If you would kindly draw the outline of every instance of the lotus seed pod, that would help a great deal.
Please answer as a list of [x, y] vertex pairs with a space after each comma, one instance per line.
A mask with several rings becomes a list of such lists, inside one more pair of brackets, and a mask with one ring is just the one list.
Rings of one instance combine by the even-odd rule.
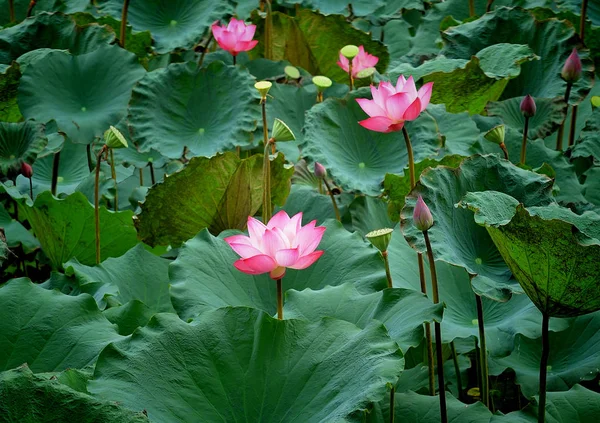
[[434, 221], [431, 213], [428, 207], [423, 200], [421, 195], [419, 195], [414, 209], [413, 216], [414, 225], [421, 231], [426, 231], [430, 229], [433, 225]]
[[357, 46], [353, 45], [346, 45], [341, 49], [340, 53], [345, 57], [350, 60], [357, 56], [359, 53], [359, 49]]
[[318, 162], [315, 162], [314, 169], [314, 173], [316, 177], [320, 179], [324, 179], [327, 175], [327, 172], [324, 166]]
[[520, 108], [522, 113], [525, 117], [529, 118], [533, 117], [536, 113], [536, 104], [532, 96], [528, 94], [528, 95], [524, 97], [520, 104]]
[[580, 79], [582, 71], [582, 63], [575, 47], [572, 52], [567, 59], [562, 69], [561, 75], [564, 80], [569, 83], [574, 83]]
[[119, 130], [112, 126], [105, 132], [104, 137], [106, 145], [110, 148], [116, 149], [119, 148], [127, 148], [128, 144], [125, 138]]
[[322, 76], [316, 76], [312, 78], [312, 81], [315, 85], [319, 91], [323, 91], [324, 89], [328, 88], [332, 85], [332, 81], [328, 77]]
[[489, 130], [484, 136], [485, 139], [494, 143], [501, 145], [504, 143], [505, 137], [505, 125], [501, 124]]
[[365, 235], [366, 239], [381, 252], [387, 251], [390, 242], [392, 237], [393, 229], [389, 228], [384, 228], [382, 229], [378, 229], [370, 232]]
[[284, 71], [287, 77], [291, 79], [299, 79], [300, 77], [300, 73], [298, 69], [296, 67], [287, 65], [284, 69]]
[[289, 127], [283, 121], [279, 119], [275, 119], [272, 130], [272, 137], [276, 142], [291, 141], [295, 140], [295, 136]]
[[266, 97], [269, 91], [272, 86], [272, 83], [268, 81], [260, 81], [254, 84], [255, 88], [259, 91], [262, 100], [266, 100]]
[[370, 77], [375, 73], [376, 69], [373, 67], [368, 67], [370, 68], [366, 68], [358, 72], [355, 77], [359, 79], [367, 78]]

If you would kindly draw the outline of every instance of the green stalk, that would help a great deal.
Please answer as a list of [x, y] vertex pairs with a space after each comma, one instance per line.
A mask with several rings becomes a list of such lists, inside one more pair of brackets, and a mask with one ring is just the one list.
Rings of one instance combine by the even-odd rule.
[[568, 146], [570, 147], [574, 145], [575, 134], [576, 126], [577, 114], [578, 106], [573, 104], [572, 109], [572, 113], [570, 127], [569, 137], [568, 142]]
[[57, 191], [58, 175], [60, 160], [60, 151], [58, 151], [58, 152], [54, 154], [51, 181], [51, 193], [55, 196]]
[[278, 318], [279, 320], [283, 320], [283, 301], [282, 282], [282, 278], [278, 278], [276, 282], [277, 282], [277, 310]]
[[454, 367], [457, 378], [456, 382], [457, 384], [457, 389], [459, 393], [459, 400], [463, 401], [463, 391], [462, 382], [460, 374], [460, 367], [458, 361], [458, 357], [455, 345], [453, 340], [450, 344], [452, 354], [453, 358]]
[[[562, 151], [563, 139], [564, 129], [566, 117], [564, 118], [559, 128], [557, 136], [556, 146], [556, 150], [558, 151]], [[564, 98], [566, 103], [567, 103], [567, 112], [568, 110], [568, 102], [569, 100], [572, 87], [572, 83], [567, 83], [567, 85]]]
[[123, 48], [125, 48], [126, 36], [127, 17], [130, 0], [124, 0], [123, 4], [122, 15], [121, 19], [120, 32], [119, 45]]
[[199, 68], [202, 67], [207, 50], [208, 52], [209, 46], [210, 44], [213, 39], [213, 36], [212, 31], [208, 30], [210, 31], [209, 38], [203, 51], [200, 58], [198, 66]]
[[266, 111], [266, 98], [261, 101], [263, 129], [264, 156], [263, 159], [263, 216], [262, 214], [263, 222], [266, 224], [272, 215], [271, 206], [271, 196], [270, 165], [269, 146], [268, 129]]
[[393, 286], [391, 274], [389, 265], [388, 252], [384, 251], [380, 254], [382, 254], [384, 260], [386, 275], [387, 280], [388, 284], [388, 288], [393, 288]]
[[480, 349], [480, 358], [479, 362], [481, 370], [481, 398], [483, 403], [489, 408], [489, 386], [488, 365], [486, 343], [484, 325], [483, 307], [481, 297], [475, 293], [477, 308]]
[[352, 62], [350, 59], [349, 61], [348, 73], [349, 77], [349, 86], [351, 91], [354, 90], [354, 80], [352, 74]]
[[97, 162], [95, 174], [95, 183], [94, 187], [95, 201], [95, 235], [96, 257], [96, 264], [100, 264], [101, 260], [100, 245], [100, 231], [99, 208], [99, 183], [100, 167], [102, 156], [105, 152], [107, 148], [105, 144], [100, 151], [97, 157]]
[[538, 423], [545, 423], [545, 418], [546, 392], [547, 386], [547, 369], [549, 353], [549, 315], [543, 311], [542, 316], [542, 354], [540, 362], [539, 383], [539, 395], [538, 418]]
[[264, 58], [271, 60], [273, 56], [272, 46], [273, 28], [273, 22], [271, 4], [271, 0], [265, 0], [266, 10], [265, 31], [264, 35], [265, 47], [265, 53]]
[[155, 185], [156, 183], [154, 170], [153, 165], [154, 164], [150, 161], [148, 164], [148, 166], [150, 171], [151, 181], [152, 185]]
[[581, 9], [580, 30], [580, 37], [583, 43], [585, 44], [585, 23], [586, 19], [587, 9], [588, 0], [583, 0], [582, 3]]
[[475, 16], [475, 1], [473, 0], [469, 0], [469, 16], [471, 17]]
[[526, 152], [528, 135], [529, 121], [530, 118], [526, 116], [525, 120], [522, 143], [520, 157], [520, 164], [524, 165], [526, 162]]
[[117, 212], [118, 210], [118, 188], [117, 183], [116, 172], [114, 162], [114, 156], [113, 149], [111, 148], [110, 149], [109, 148], [110, 154], [111, 176], [114, 181], [115, 185], [115, 200], [114, 211]]
[[14, 0], [8, 0], [9, 16], [10, 22], [13, 23], [14, 23], [16, 19], [15, 19]]
[[[438, 377], [438, 383], [440, 407], [440, 415], [442, 423], [448, 423], [446, 400], [444, 374], [444, 365], [442, 346], [441, 325], [437, 320], [434, 324], [436, 344], [437, 371]], [[430, 271], [432, 284], [433, 304], [439, 304], [439, 293], [438, 288], [437, 275], [433, 253], [429, 238], [428, 231], [423, 231], [424, 238], [427, 250], [428, 259], [430, 266]]]
[[390, 423], [394, 423], [394, 418], [395, 418], [394, 414], [395, 408], [395, 387], [393, 386], [391, 387], [390, 396], [390, 414], [389, 421]]
[[143, 168], [140, 168], [139, 171], [139, 176], [140, 186], [144, 186], [144, 179], [143, 172]]
[[326, 187], [332, 201], [332, 203], [336, 217], [337, 220], [341, 222], [341, 216], [331, 187], [325, 178], [323, 178], [323, 182], [325, 183]]

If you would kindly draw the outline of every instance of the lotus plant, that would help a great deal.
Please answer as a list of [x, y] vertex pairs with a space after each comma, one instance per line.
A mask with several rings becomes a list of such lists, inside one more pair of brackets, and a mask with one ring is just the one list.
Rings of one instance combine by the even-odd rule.
[[354, 79], [359, 78], [359, 73], [367, 69], [375, 67], [379, 60], [379, 58], [366, 52], [363, 45], [357, 47], [350, 45], [344, 47], [339, 54], [338, 66], [342, 68], [345, 72], [349, 74], [351, 89], [353, 89]]
[[229, 25], [220, 25], [218, 21], [212, 24], [212, 33], [215, 39], [221, 48], [229, 52], [233, 57], [233, 63], [236, 64], [236, 57], [241, 52], [252, 50], [258, 43], [258, 41], [253, 39], [256, 29], [256, 25], [248, 25], [242, 20], [232, 18], [228, 24]]
[[[415, 187], [416, 181], [413, 152], [410, 138], [405, 126], [406, 122], [416, 119], [428, 106], [432, 94], [433, 82], [426, 83], [418, 91], [412, 76], [406, 79], [402, 74], [396, 82], [395, 86], [390, 82], [384, 81], [380, 82], [378, 87], [371, 85], [372, 99], [362, 98], [355, 99], [366, 114], [370, 117], [359, 122], [360, 125], [369, 130], [386, 133], [391, 132], [402, 131], [407, 151], [411, 190]], [[429, 388], [431, 393], [435, 393], [435, 387], [433, 361], [433, 354], [430, 325], [426, 322], [425, 327], [427, 342], [429, 373]], [[424, 272], [424, 264], [422, 254], [417, 253], [421, 290], [425, 295], [427, 291]]]
[[528, 95], [524, 97], [520, 104], [520, 109], [525, 119], [520, 159], [520, 164], [524, 165], [526, 161], [526, 155], [527, 139], [529, 124], [529, 119], [535, 115], [537, 109], [535, 101], [532, 96], [528, 94]]
[[[566, 60], [561, 72], [561, 77], [567, 84], [564, 98], [568, 109], [568, 104], [573, 84], [577, 82], [581, 78], [582, 72], [582, 63], [576, 48], [574, 48]], [[577, 111], [577, 106], [573, 106], [572, 115], [570, 136], [569, 139], [569, 145], [572, 145], [574, 141], [574, 135]], [[558, 151], [562, 150], [562, 142], [566, 117], [558, 129], [556, 148]]]
[[336, 218], [337, 220], [341, 222], [341, 216], [334, 196], [333, 191], [327, 180], [327, 173], [326, 169], [323, 165], [316, 161], [314, 167], [314, 172], [315, 176], [319, 179], [319, 187], [321, 190], [321, 181], [325, 184], [326, 188], [331, 199]]
[[302, 227], [302, 212], [291, 217], [284, 211], [280, 211], [272, 217], [266, 225], [252, 217], [248, 218], [248, 228], [249, 236], [241, 235], [233, 235], [224, 239], [241, 258], [233, 264], [241, 272], [251, 275], [268, 273], [271, 278], [277, 281], [277, 311], [279, 319], [283, 319], [283, 308], [282, 279], [288, 268], [300, 270], [309, 267], [323, 255], [324, 251], [316, 251], [326, 229], [325, 227], [316, 226], [316, 219]]
[[21, 165], [20, 173], [26, 178], [29, 180], [30, 192], [30, 196], [33, 201], [33, 190], [32, 181], [33, 171], [32, 166], [25, 162], [24, 161]]

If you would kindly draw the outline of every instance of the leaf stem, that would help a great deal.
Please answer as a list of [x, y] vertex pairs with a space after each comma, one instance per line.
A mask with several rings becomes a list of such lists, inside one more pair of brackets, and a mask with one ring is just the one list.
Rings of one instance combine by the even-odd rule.
[[352, 62], [353, 61], [349, 60], [348, 72], [349, 78], [349, 86], [351, 91], [354, 90], [354, 80], [352, 74]]
[[540, 362], [539, 383], [539, 395], [538, 418], [538, 423], [545, 423], [545, 418], [546, 392], [547, 386], [547, 369], [549, 353], [549, 320], [550, 316], [544, 311], [542, 314], [542, 353]]
[[87, 143], [86, 148], [87, 158], [89, 171], [91, 172], [95, 169], [94, 168], [92, 161], [91, 146], [92, 145], [88, 144]]
[[55, 196], [57, 191], [58, 178], [58, 174], [60, 161], [60, 151], [59, 151], [54, 154], [53, 161], [53, 163], [51, 179], [51, 192], [53, 196]]
[[143, 168], [139, 168], [139, 176], [140, 186], [144, 186], [144, 179], [143, 172]]
[[492, 5], [494, 1], [495, 0], [488, 0], [486, 7], [486, 13], [490, 12], [491, 10]]
[[341, 222], [341, 216], [331, 187], [325, 178], [323, 178], [323, 183], [324, 181], [327, 190], [331, 199], [335, 214], [337, 220]]
[[101, 259], [100, 246], [100, 230], [99, 207], [99, 184], [100, 166], [103, 154], [104, 154], [107, 148], [105, 144], [100, 151], [97, 157], [97, 162], [95, 174], [94, 196], [95, 216], [95, 235], [96, 257], [96, 264], [100, 264]]
[[153, 164], [152, 162], [149, 162], [148, 165], [150, 172], [152, 186], [156, 184], [155, 174]]
[[483, 307], [481, 297], [475, 293], [475, 297], [477, 305], [477, 310], [479, 334], [480, 356], [479, 362], [481, 371], [481, 393], [480, 391], [482, 402], [489, 408], [489, 386], [488, 365], [486, 343], [484, 325]]
[[[446, 400], [444, 374], [444, 363], [442, 347], [441, 324], [435, 320], [434, 325], [436, 345], [437, 372], [438, 378], [438, 383], [441, 423], [448, 423]], [[427, 250], [427, 255], [430, 267], [433, 299], [434, 304], [439, 304], [439, 295], [436, 268], [432, 249], [428, 233], [428, 231], [423, 231], [424, 238]]]
[[121, 19], [120, 32], [119, 45], [123, 48], [125, 48], [126, 36], [127, 17], [130, 0], [124, 0], [123, 4], [122, 15]]
[[8, 0], [9, 16], [9, 18], [11, 23], [15, 22], [15, 15], [14, 4], [14, 0]]
[[580, 29], [580, 36], [581, 40], [585, 45], [585, 23], [586, 19], [587, 9], [588, 0], [582, 0], [581, 10]]
[[520, 164], [524, 165], [526, 162], [526, 153], [528, 134], [529, 124], [529, 120], [530, 118], [526, 116], [525, 118], [525, 122], [524, 126], [522, 143], [520, 157]]
[[206, 44], [206, 47], [203, 49], [198, 65], [199, 68], [202, 67], [207, 50], [208, 51], [210, 44], [213, 39], [213, 36], [212, 31], [210, 31], [209, 38]]
[[33, 10], [37, 3], [37, 0], [31, 0], [29, 4], [26, 16], [27, 18], [31, 17]]
[[[556, 150], [561, 151], [562, 151], [563, 140], [564, 128], [566, 119], [566, 115], [560, 126], [557, 134], [556, 149]], [[572, 87], [572, 83], [568, 82], [567, 85], [565, 93], [564, 99], [567, 104], [567, 113], [569, 105], [568, 102], [569, 100]]]
[[390, 392], [390, 412], [389, 421], [390, 423], [394, 423], [394, 419], [395, 417], [394, 413], [395, 409], [395, 388], [396, 387], [392, 386]]
[[415, 187], [416, 183], [415, 169], [414, 164], [414, 159], [411, 141], [408, 133], [405, 126], [403, 125], [402, 130], [405, 141], [408, 157], [408, 162], [410, 179], [411, 191]]
[[463, 393], [462, 380], [460, 374], [460, 368], [458, 360], [458, 357], [454, 341], [453, 340], [450, 344], [453, 360], [456, 377], [457, 389], [459, 394], [458, 396], [461, 401], [463, 400]]
[[509, 161], [509, 156], [508, 151], [505, 144], [503, 143], [502, 143], [498, 146], [502, 149], [504, 156], [505, 160]]
[[33, 194], [33, 190], [32, 179], [31, 177], [27, 178], [29, 179], [30, 195], [30, 196], [32, 200], [34, 199]]
[[283, 320], [283, 301], [282, 282], [282, 278], [278, 278], [276, 282], [277, 282], [277, 312], [278, 318], [279, 320]]
[[473, 0], [469, 0], [469, 16], [471, 17], [475, 16], [475, 1]]
[[575, 133], [576, 128], [577, 112], [578, 108], [577, 104], [572, 106], [572, 111], [569, 136], [568, 142], [568, 146], [570, 147], [574, 145]]
[[386, 275], [388, 286], [388, 288], [393, 288], [393, 286], [391, 274], [389, 264], [388, 254], [387, 250], [381, 253], [383, 257], [385, 266]]
[[269, 146], [268, 129], [266, 111], [266, 98], [261, 100], [263, 131], [264, 154], [263, 161], [263, 206], [262, 215], [263, 221], [266, 225], [272, 214], [271, 207], [271, 185], [270, 165]]
[[109, 147], [110, 154], [111, 176], [114, 181], [115, 185], [115, 198], [114, 211], [117, 212], [118, 210], [118, 190], [116, 173], [114, 161], [114, 156], [113, 149]]
[[271, 0], [265, 0], [266, 9], [265, 28], [264, 40], [265, 42], [265, 53], [264, 55], [265, 59], [272, 60], [273, 56], [272, 42], [273, 34], [273, 20], [272, 15]]

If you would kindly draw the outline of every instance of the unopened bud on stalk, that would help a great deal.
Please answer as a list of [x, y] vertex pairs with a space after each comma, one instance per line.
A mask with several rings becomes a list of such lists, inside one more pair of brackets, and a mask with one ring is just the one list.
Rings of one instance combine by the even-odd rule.
[[32, 166], [27, 163], [23, 162], [21, 165], [21, 174], [25, 177], [29, 179], [32, 177], [33, 173], [33, 171]]
[[433, 225], [433, 218], [431, 213], [428, 207], [423, 200], [421, 195], [419, 195], [414, 209], [413, 216], [414, 225], [421, 231], [426, 231], [430, 229]]
[[340, 51], [341, 54], [348, 59], [351, 60], [359, 54], [359, 49], [357, 46], [353, 45], [345, 45]]
[[378, 249], [381, 253], [387, 251], [390, 242], [392, 237], [393, 229], [389, 228], [384, 228], [369, 232], [365, 236], [369, 242]]
[[291, 141], [295, 140], [295, 136], [291, 130], [283, 121], [279, 119], [275, 119], [272, 129], [272, 139], [277, 142]]
[[268, 81], [260, 81], [254, 84], [255, 87], [259, 92], [263, 101], [266, 100], [267, 95], [269, 91], [272, 86], [272, 83]]
[[325, 167], [318, 162], [315, 162], [314, 169], [314, 173], [317, 178], [322, 179], [326, 178], [327, 174]]
[[528, 94], [528, 95], [524, 97], [520, 104], [520, 109], [522, 113], [525, 117], [529, 118], [533, 117], [536, 113], [536, 104], [532, 96]]
[[561, 74], [562, 78], [568, 83], [575, 83], [580, 79], [582, 71], [582, 63], [575, 47], [572, 52], [567, 59], [562, 69]]

